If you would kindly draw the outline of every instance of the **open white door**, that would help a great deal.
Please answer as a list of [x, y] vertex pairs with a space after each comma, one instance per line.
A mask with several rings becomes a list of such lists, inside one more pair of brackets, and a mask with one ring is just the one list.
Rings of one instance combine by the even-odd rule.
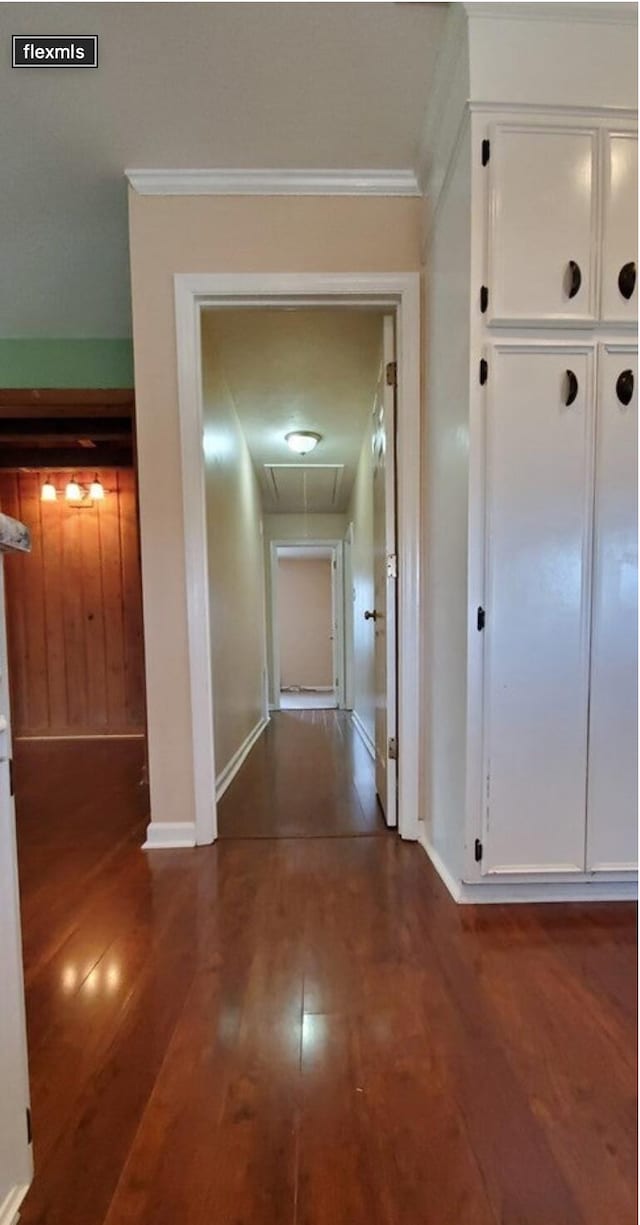
[[5, 619], [3, 551], [25, 551], [28, 547], [28, 531], [6, 516], [0, 515], [0, 980], [2, 987], [0, 998], [0, 1222], [12, 1222], [32, 1178], [32, 1161], [27, 1119], [29, 1100], [23, 975], [18, 890], [15, 814], [11, 783], [11, 745]]
[[373, 447], [374, 557], [375, 707], [376, 789], [388, 826], [397, 826], [397, 590], [395, 455], [395, 417], [396, 373], [394, 319], [386, 316], [383, 321], [383, 356], [375, 406]]

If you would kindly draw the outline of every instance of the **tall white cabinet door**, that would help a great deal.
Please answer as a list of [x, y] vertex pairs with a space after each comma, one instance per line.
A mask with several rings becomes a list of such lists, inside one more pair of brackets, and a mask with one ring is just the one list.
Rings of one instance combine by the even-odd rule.
[[590, 700], [587, 866], [591, 871], [634, 868], [637, 863], [637, 540], [637, 355], [628, 346], [606, 345], [600, 350], [599, 399], [596, 433], [596, 477], [591, 685]]
[[637, 134], [629, 132], [610, 132], [605, 135], [604, 226], [602, 283], [602, 316], [606, 321], [625, 322], [636, 320], [638, 312], [637, 267], [638, 194], [638, 149]]
[[569, 872], [584, 871], [585, 845], [591, 510], [592, 505], [593, 347], [504, 343], [495, 345], [489, 357], [486, 435], [487, 544], [486, 583], [484, 751], [485, 785], [482, 871], [486, 873]]
[[490, 160], [490, 224], [488, 250], [488, 322], [589, 322], [596, 317], [596, 284], [597, 214], [596, 210], [597, 134], [594, 130], [519, 124], [497, 124], [492, 128]]

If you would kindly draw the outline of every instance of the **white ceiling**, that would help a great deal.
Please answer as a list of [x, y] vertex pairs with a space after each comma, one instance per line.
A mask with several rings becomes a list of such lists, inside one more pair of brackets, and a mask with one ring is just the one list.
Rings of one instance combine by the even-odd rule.
[[[130, 333], [125, 168], [254, 168], [401, 169], [414, 167], [446, 4], [348, 3], [0, 3], [0, 114], [2, 169], [0, 180], [1, 251], [0, 334], [5, 336], [116, 337]], [[13, 70], [8, 66], [11, 34], [99, 34], [99, 69]]]
[[[372, 409], [381, 360], [382, 316], [377, 310], [324, 309], [213, 309], [205, 311], [202, 335], [229, 389], [251, 453], [261, 487], [264, 509], [269, 513], [335, 513], [347, 510], [366, 426]], [[297, 428], [319, 432], [323, 438], [313, 452], [298, 459], [285, 443], [285, 434]]]

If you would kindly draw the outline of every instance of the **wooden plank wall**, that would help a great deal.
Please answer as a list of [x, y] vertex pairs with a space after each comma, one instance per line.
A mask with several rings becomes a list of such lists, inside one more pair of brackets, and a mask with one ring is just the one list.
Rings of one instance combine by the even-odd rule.
[[[34, 548], [30, 556], [6, 556], [7, 627], [14, 737], [139, 733], [144, 731], [145, 714], [141, 586], [134, 472], [129, 469], [105, 469], [99, 474], [107, 493], [104, 501], [82, 508], [68, 505], [62, 495], [53, 504], [39, 501], [44, 472], [0, 472], [0, 508], [30, 526]], [[54, 483], [62, 491], [71, 473], [55, 472]], [[94, 472], [76, 472], [80, 484], [90, 481]]]

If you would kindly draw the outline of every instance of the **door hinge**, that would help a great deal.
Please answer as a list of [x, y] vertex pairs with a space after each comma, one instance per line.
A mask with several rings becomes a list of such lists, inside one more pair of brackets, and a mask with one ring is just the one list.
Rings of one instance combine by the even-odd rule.
[[31, 1111], [30, 1107], [26, 1107], [26, 1116], [27, 1136], [28, 1144], [32, 1144], [32, 1124]]
[[483, 139], [482, 144], [482, 165], [485, 166], [487, 165], [490, 159], [490, 139]]
[[386, 382], [388, 386], [397, 387], [397, 361], [389, 361], [386, 366]]
[[9, 778], [10, 796], [14, 797], [14, 770], [13, 759], [9, 759]]
[[488, 287], [483, 285], [480, 291], [480, 305], [481, 313], [485, 313], [488, 307], [489, 295]]
[[481, 358], [479, 365], [479, 379], [480, 385], [485, 385], [487, 381], [488, 375], [488, 364], [485, 358]]
[[387, 577], [391, 579], [397, 579], [397, 554], [394, 553], [387, 555]]
[[482, 632], [485, 628], [486, 620], [486, 614], [484, 609], [482, 606], [478, 606], [477, 611], [477, 630]]
[[388, 757], [390, 760], [397, 761], [398, 757], [398, 746], [396, 737], [391, 737], [388, 741]]
[[480, 839], [475, 839], [474, 857], [476, 862], [480, 862], [482, 860], [483, 852], [483, 845]]

